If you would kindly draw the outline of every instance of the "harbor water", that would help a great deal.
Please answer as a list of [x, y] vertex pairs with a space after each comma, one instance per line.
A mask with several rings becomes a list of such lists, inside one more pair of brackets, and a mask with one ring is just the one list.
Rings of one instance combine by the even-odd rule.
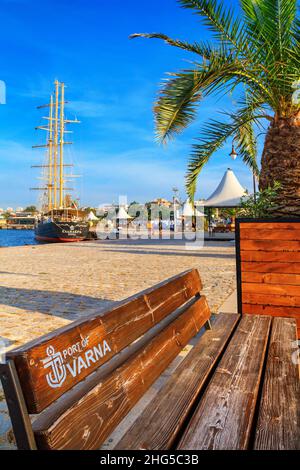
[[29, 245], [33, 245], [37, 244], [37, 242], [34, 237], [34, 231], [32, 230], [8, 230], [4, 229], [6, 230], [0, 230], [0, 247], [20, 246]]

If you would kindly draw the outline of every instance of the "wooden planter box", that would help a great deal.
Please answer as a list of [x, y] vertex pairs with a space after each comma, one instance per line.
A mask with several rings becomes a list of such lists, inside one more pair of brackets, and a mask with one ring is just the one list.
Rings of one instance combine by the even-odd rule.
[[256, 314], [289, 317], [297, 318], [298, 337], [300, 337], [300, 219], [245, 219], [241, 218], [236, 220], [236, 249], [237, 273], [238, 311], [244, 314]]

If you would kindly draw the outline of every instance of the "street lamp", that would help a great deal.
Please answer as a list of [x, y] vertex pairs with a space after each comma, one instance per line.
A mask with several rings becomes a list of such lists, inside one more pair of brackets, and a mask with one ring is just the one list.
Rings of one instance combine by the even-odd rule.
[[232, 144], [232, 150], [230, 154], [228, 155], [233, 159], [231, 160], [235, 160], [236, 159], [238, 155], [235, 149], [234, 144], [233, 142]]
[[174, 234], [176, 231], [176, 202], [179, 202], [179, 189], [177, 187], [173, 187], [172, 190], [174, 194], [173, 197], [173, 205], [174, 229]]
[[[254, 201], [256, 204], [256, 181], [255, 174], [256, 173], [252, 172], [253, 178], [253, 187]], [[234, 144], [234, 139], [232, 145], [232, 150], [229, 156], [234, 160], [236, 159], [238, 155], [235, 149]]]

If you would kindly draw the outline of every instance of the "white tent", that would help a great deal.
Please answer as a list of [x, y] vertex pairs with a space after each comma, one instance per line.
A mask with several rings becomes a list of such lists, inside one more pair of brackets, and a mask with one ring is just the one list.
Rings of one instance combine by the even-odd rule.
[[194, 207], [190, 201], [191, 200], [187, 199], [183, 206], [182, 211], [182, 215], [185, 217], [190, 217], [194, 216], [201, 217], [205, 217], [205, 214], [194, 208]]
[[112, 217], [108, 217], [111, 219], [115, 219], [124, 220], [130, 219], [134, 218], [130, 216], [126, 211], [124, 207], [120, 207], [117, 213]]
[[243, 188], [232, 170], [228, 168], [223, 177], [221, 181], [216, 189], [206, 201], [204, 201], [204, 206], [207, 207], [219, 208], [226, 207], [236, 207], [240, 206], [241, 202], [241, 198], [247, 194], [245, 188]]
[[95, 216], [96, 215], [92, 212], [94, 211], [90, 211], [90, 213], [88, 215], [87, 220], [92, 221], [100, 220]]

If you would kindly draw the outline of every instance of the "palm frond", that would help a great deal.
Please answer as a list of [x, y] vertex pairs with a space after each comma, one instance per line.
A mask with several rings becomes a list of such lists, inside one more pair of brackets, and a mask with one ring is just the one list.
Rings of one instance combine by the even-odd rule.
[[249, 51], [246, 39], [246, 32], [242, 20], [236, 18], [233, 9], [228, 7], [225, 9], [223, 1], [209, 0], [178, 0], [179, 4], [184, 8], [194, 10], [196, 14], [201, 16], [205, 25], [214, 33], [214, 35], [220, 42], [225, 43], [231, 46], [239, 53], [243, 52], [247, 54]]
[[141, 33], [130, 36], [161, 39], [169, 45], [197, 54], [191, 69], [170, 74], [162, 86], [155, 106], [156, 130], [159, 140], [164, 141], [185, 129], [195, 118], [199, 101], [210, 95], [231, 93], [242, 84], [246, 87], [248, 97], [240, 103], [237, 110], [226, 116], [225, 122], [212, 120], [201, 130], [200, 137], [193, 146], [186, 179], [188, 194], [193, 198], [199, 173], [214, 152], [222, 146], [229, 137], [235, 139], [240, 157], [258, 175], [258, 167], [256, 159], [256, 144], [253, 125], [258, 123], [262, 118], [275, 119], [270, 114], [280, 118], [292, 117], [300, 111], [300, 105], [293, 103], [292, 98], [294, 90], [293, 85], [300, 77], [300, 21], [297, 11], [298, 0], [240, 0], [242, 15], [237, 16], [226, 0], [177, 0], [183, 8], [192, 10], [212, 32], [215, 41], [211, 43], [199, 42], [190, 43], [172, 38], [162, 33]]
[[211, 61], [204, 66], [200, 63], [195, 70], [187, 70], [174, 74], [169, 74], [172, 78], [166, 81], [163, 85], [160, 92], [159, 97], [154, 108], [156, 120], [156, 130], [158, 140], [163, 142], [184, 130], [196, 117], [196, 106], [202, 97], [217, 93], [228, 93], [229, 88], [233, 89], [240, 84], [244, 84], [252, 88], [256, 94], [257, 98], [260, 102], [267, 102], [270, 107], [274, 106], [273, 97], [269, 89], [260, 82], [256, 75], [256, 71], [246, 70], [242, 64], [232, 56], [221, 55], [218, 51], [211, 57]]
[[139, 38], [143, 38], [158, 39], [162, 40], [169, 45], [177, 47], [186, 51], [194, 53], [199, 55], [204, 58], [209, 60], [211, 56], [212, 52], [212, 47], [209, 43], [201, 42], [203, 43], [195, 42], [191, 44], [185, 41], [182, 41], [178, 39], [173, 39], [166, 35], [161, 33], [134, 33], [129, 36], [130, 39]]
[[237, 146], [241, 159], [258, 175], [258, 168], [256, 158], [256, 146], [253, 125], [259, 123], [259, 121], [265, 117], [261, 110], [261, 104], [253, 101], [243, 108], [234, 114], [230, 114], [231, 122], [226, 122], [215, 120], [211, 120], [201, 129], [201, 137], [196, 139], [199, 143], [194, 143], [186, 177], [186, 186], [189, 197], [193, 200], [196, 189], [197, 181], [198, 176], [204, 166], [210, 159], [213, 154], [224, 145], [224, 144], [230, 137], [237, 142]]
[[273, 51], [275, 55], [275, 58], [279, 58], [282, 61], [284, 61], [284, 51], [291, 46], [292, 38], [292, 27], [296, 19], [297, 7], [297, 0], [256, 0], [257, 7], [260, 11], [262, 15], [260, 25], [260, 29], [264, 32], [264, 36], [269, 38], [269, 42], [273, 45]]
[[158, 140], [162, 142], [180, 132], [188, 126], [196, 118], [196, 104], [201, 98], [201, 85], [202, 81], [200, 73], [191, 70], [176, 74], [169, 74], [176, 78], [168, 79], [164, 85], [156, 104], [154, 108], [156, 120], [156, 132]]

